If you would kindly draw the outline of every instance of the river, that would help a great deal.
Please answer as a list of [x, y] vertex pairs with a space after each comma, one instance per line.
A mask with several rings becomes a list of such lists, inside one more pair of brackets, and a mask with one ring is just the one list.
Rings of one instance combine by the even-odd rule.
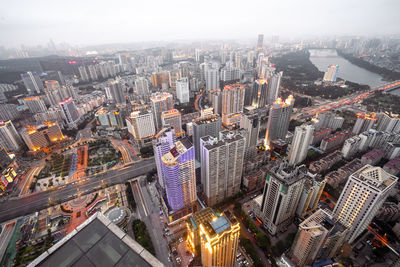
[[336, 50], [332, 49], [310, 49], [310, 59], [313, 64], [321, 71], [326, 72], [329, 65], [339, 65], [338, 77], [342, 79], [361, 84], [367, 84], [372, 88], [376, 87], [385, 83], [380, 75], [369, 71], [353, 64], [347, 60], [337, 54]]

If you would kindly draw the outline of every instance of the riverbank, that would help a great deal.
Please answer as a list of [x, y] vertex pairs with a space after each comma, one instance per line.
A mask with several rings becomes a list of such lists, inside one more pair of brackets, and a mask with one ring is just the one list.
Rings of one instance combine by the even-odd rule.
[[324, 74], [324, 73], [317, 68], [310, 60], [310, 52], [307, 50], [300, 50], [302, 51], [290, 52], [279, 57], [271, 58], [271, 62], [275, 64], [277, 71], [283, 71], [284, 74], [282, 80], [281, 85], [291, 91], [310, 96], [318, 96], [327, 99], [335, 99], [361, 90], [365, 90], [370, 87], [367, 85], [359, 85], [361, 84], [346, 81], [347, 88], [338, 86], [330, 86], [318, 85], [314, 83], [317, 79], [321, 80]]
[[357, 58], [338, 49], [336, 50], [337, 54], [342, 57], [349, 61], [353, 64], [357, 66], [380, 75], [386, 80], [384, 81], [392, 81], [399, 80], [400, 78], [400, 73], [396, 72], [377, 66], [374, 65], [360, 58]]

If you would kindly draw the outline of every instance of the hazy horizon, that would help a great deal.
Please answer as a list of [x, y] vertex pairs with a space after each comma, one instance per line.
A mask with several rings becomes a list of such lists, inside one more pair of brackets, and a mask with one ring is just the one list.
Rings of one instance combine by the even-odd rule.
[[284, 38], [306, 36], [363, 35], [378, 35], [399, 34], [400, 24], [397, 13], [400, 8], [400, 1], [394, 0], [373, 1], [375, 0], [359, 1], [338, 0], [323, 4], [319, 0], [299, 1], [263, 1], [259, 0], [241, 1], [213, 1], [207, 0], [193, 4], [187, 1], [178, 0], [168, 1], [103, 1], [79, 1], [75, 0], [58, 2], [49, 0], [37, 1], [12, 1], [0, 0], [1, 5], [0, 14], [0, 45], [10, 48], [22, 45], [32, 46], [45, 44], [51, 39], [56, 43], [64, 42], [75, 45], [96, 45], [118, 43], [155, 42], [160, 41], [165, 42], [190, 40], [253, 39], [260, 33], [268, 36], [277, 35]]

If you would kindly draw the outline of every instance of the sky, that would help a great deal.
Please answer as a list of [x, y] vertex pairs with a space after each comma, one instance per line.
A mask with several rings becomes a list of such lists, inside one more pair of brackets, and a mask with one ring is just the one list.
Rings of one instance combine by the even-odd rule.
[[276, 35], [284, 37], [300, 37], [306, 35], [367, 35], [400, 34], [399, 0], [263, 0], [199, 0], [195, 1], [187, 0], [95, 0], [0, 0], [0, 46], [13, 47], [23, 44], [28, 46], [48, 43], [50, 38], [56, 43], [65, 42], [78, 45], [154, 41], [165, 41], [198, 39], [229, 39], [256, 38], [257, 34], [261, 33], [267, 36]]

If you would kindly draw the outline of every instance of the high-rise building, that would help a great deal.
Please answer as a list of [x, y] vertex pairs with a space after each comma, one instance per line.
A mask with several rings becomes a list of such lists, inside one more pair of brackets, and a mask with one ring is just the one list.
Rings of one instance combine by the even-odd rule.
[[289, 253], [292, 261], [298, 266], [307, 266], [312, 264], [317, 259], [325, 260], [323, 259], [333, 258], [344, 243], [348, 230], [347, 228], [335, 220], [332, 216], [322, 209], [319, 209], [300, 224], [296, 236]]
[[213, 68], [211, 67], [207, 67], [204, 72], [205, 74], [206, 90], [208, 91], [212, 90], [220, 88], [219, 87], [219, 74], [218, 69]]
[[256, 146], [258, 142], [258, 137], [260, 129], [261, 119], [258, 113], [245, 113], [241, 118], [240, 124], [240, 128], [246, 130], [246, 148], [248, 148]]
[[252, 96], [252, 103], [251, 105], [255, 108], [259, 108], [264, 107], [267, 103], [266, 99], [267, 97], [268, 82], [267, 79], [259, 79], [254, 82]]
[[200, 139], [201, 177], [201, 181], [208, 206], [213, 206], [227, 198], [232, 197], [240, 192], [240, 187], [243, 167], [243, 163], [245, 148], [245, 138], [242, 136], [229, 131], [223, 131], [219, 133], [219, 138], [209, 136], [205, 136]]
[[362, 139], [358, 136], [354, 136], [349, 138], [345, 141], [341, 151], [344, 158], [349, 159], [353, 157], [358, 151], [359, 153], [359, 148], [361, 140]]
[[36, 96], [32, 97], [24, 98], [24, 101], [26, 105], [27, 105], [30, 112], [34, 114], [47, 111], [47, 108], [44, 102], [40, 97]]
[[173, 128], [171, 127], [165, 127], [155, 135], [154, 134], [153, 141], [153, 146], [154, 156], [156, 164], [158, 176], [158, 181], [159, 185], [163, 188], [165, 188], [164, 181], [163, 169], [161, 166], [161, 158], [164, 154], [168, 153], [173, 146], [176, 140], [175, 137], [175, 132]]
[[222, 92], [222, 121], [224, 125], [228, 127], [234, 124], [239, 124], [241, 116], [236, 116], [243, 112], [244, 102], [244, 96], [245, 92], [244, 90], [244, 86], [240, 84], [235, 84], [233, 85], [226, 85]]
[[123, 89], [119, 81], [112, 81], [108, 83], [108, 87], [104, 88], [106, 89], [106, 94], [109, 99], [116, 104], [122, 105], [126, 105], [126, 100], [125, 95], [123, 91]]
[[16, 152], [20, 150], [22, 143], [23, 145], [22, 140], [16, 129], [11, 121], [5, 121], [7, 122], [2, 121], [4, 122], [0, 122], [0, 148], [5, 148], [7, 151], [12, 152]]
[[364, 112], [365, 113], [357, 113], [357, 119], [352, 131], [353, 134], [359, 134], [363, 132], [367, 131], [372, 128], [377, 120], [378, 120], [375, 114], [375, 113], [368, 114]]
[[136, 94], [141, 95], [145, 95], [149, 94], [149, 87], [147, 79], [144, 77], [138, 77], [135, 81]]
[[224, 214], [217, 215], [210, 220], [204, 222], [199, 225], [200, 231], [201, 254], [202, 266], [234, 266], [236, 262], [236, 255], [238, 247], [238, 243], [240, 234], [240, 224], [236, 217], [227, 210]]
[[164, 111], [163, 111], [161, 115], [162, 125], [163, 128], [169, 126], [173, 127], [176, 135], [178, 136], [182, 134], [183, 134], [182, 123], [181, 113], [178, 110], [174, 109], [170, 109], [172, 110]]
[[257, 51], [262, 51], [263, 49], [263, 40], [264, 36], [263, 34], [259, 34], [258, 36], [257, 47]]
[[145, 140], [152, 138], [155, 133], [155, 129], [153, 115], [152, 113], [145, 110], [141, 110], [143, 111], [136, 111], [131, 113], [129, 117], [126, 118], [126, 122], [128, 130], [129, 133], [132, 134], [136, 141], [145, 142]]
[[188, 103], [190, 99], [189, 90], [189, 84], [187, 76], [176, 81], [176, 91], [177, 99], [178, 99], [180, 103]]
[[98, 79], [98, 71], [96, 65], [89, 65], [88, 67], [90, 78], [93, 81], [97, 81]]
[[86, 67], [84, 66], [79, 66], [78, 68], [80, 76], [80, 79], [85, 82], [89, 81], [89, 76], [86, 70]]
[[343, 190], [337, 202], [333, 213], [335, 218], [346, 227], [350, 229], [350, 233], [348, 242], [351, 243], [366, 229], [388, 196], [392, 188], [396, 185], [398, 178], [385, 172], [382, 168], [365, 165], [349, 177]]
[[272, 140], [281, 139], [285, 141], [289, 125], [290, 118], [294, 104], [294, 99], [292, 95], [289, 95], [287, 99], [283, 102], [279, 97], [273, 104], [270, 109], [265, 140], [264, 142], [267, 147]]
[[169, 86], [172, 90], [176, 90], [176, 85], [178, 78], [179, 80], [179, 75], [178, 71], [171, 71], [169, 72], [168, 73], [169, 82]]
[[16, 118], [20, 117], [20, 113], [18, 109], [17, 110], [17, 105], [13, 104], [2, 103], [1, 105], [0, 103], [0, 121], [4, 121], [13, 120]]
[[29, 95], [37, 93], [38, 94], [44, 90], [43, 82], [41, 80], [39, 76], [36, 72], [26, 72], [28, 73], [21, 74], [21, 78], [27, 91]]
[[305, 177], [308, 172], [307, 168], [303, 165], [299, 167], [294, 167], [282, 162], [281, 165], [273, 167], [269, 172], [266, 177], [261, 206], [262, 219], [264, 227], [273, 235], [274, 235], [278, 232], [285, 230], [293, 221], [303, 189]]
[[300, 125], [302, 126], [297, 126], [295, 129], [294, 137], [293, 137], [289, 152], [288, 158], [289, 164], [294, 165], [296, 165], [302, 162], [306, 159], [308, 151], [308, 148], [312, 140], [314, 128], [312, 125]]
[[283, 73], [282, 71], [277, 73], [272, 73], [269, 78], [268, 87], [268, 92], [266, 100], [266, 102], [268, 105], [272, 105], [278, 97], [280, 90], [281, 79], [283, 75]]
[[195, 163], [194, 156], [194, 147], [187, 137], [175, 142], [173, 147], [165, 154], [161, 158], [161, 168], [163, 168], [162, 172], [166, 195], [169, 207], [173, 210], [179, 210], [195, 202], [197, 198], [196, 191]]
[[300, 218], [304, 218], [313, 211], [317, 209], [319, 200], [321, 196], [326, 183], [326, 179], [319, 174], [316, 174], [309, 171], [305, 171], [304, 176], [304, 182], [303, 191], [301, 192], [301, 196], [297, 208], [296, 213]]
[[325, 82], [336, 82], [338, 72], [339, 68], [339, 65], [330, 65], [328, 68], [327, 72], [324, 73], [323, 80]]
[[387, 112], [382, 112], [384, 113], [378, 113], [377, 115], [378, 119], [377, 130], [389, 133], [400, 133], [400, 115]]
[[29, 150], [33, 151], [37, 151], [43, 148], [48, 146], [49, 142], [48, 141], [42, 133], [34, 126], [26, 126], [26, 128], [21, 131], [21, 136], [24, 141], [29, 149]]
[[59, 103], [64, 119], [69, 127], [75, 127], [77, 122], [79, 121], [80, 117], [79, 113], [72, 98], [69, 98], [64, 101]]
[[208, 116], [203, 116], [197, 119], [193, 120], [193, 139], [195, 150], [195, 155], [196, 160], [200, 162], [200, 138], [208, 135], [214, 137], [220, 136], [219, 135], [220, 130], [221, 132], [221, 118], [217, 115], [206, 115]]
[[174, 108], [174, 102], [172, 94], [168, 93], [155, 93], [157, 94], [152, 94], [151, 98], [150, 96], [150, 101], [155, 122], [156, 129], [158, 130], [162, 129], [162, 121], [161, 116], [162, 112], [170, 110]]
[[200, 62], [201, 50], [199, 49], [195, 49], [195, 60], [196, 62]]
[[318, 118], [313, 118], [314, 125], [315, 129], [318, 129], [326, 127], [326, 128], [330, 128], [334, 131], [342, 127], [344, 121], [344, 117], [336, 116], [333, 112], [327, 111], [328, 112], [319, 113], [317, 117]]
[[217, 90], [211, 94], [211, 101], [213, 109], [215, 114], [222, 115], [222, 94], [219, 89]]

